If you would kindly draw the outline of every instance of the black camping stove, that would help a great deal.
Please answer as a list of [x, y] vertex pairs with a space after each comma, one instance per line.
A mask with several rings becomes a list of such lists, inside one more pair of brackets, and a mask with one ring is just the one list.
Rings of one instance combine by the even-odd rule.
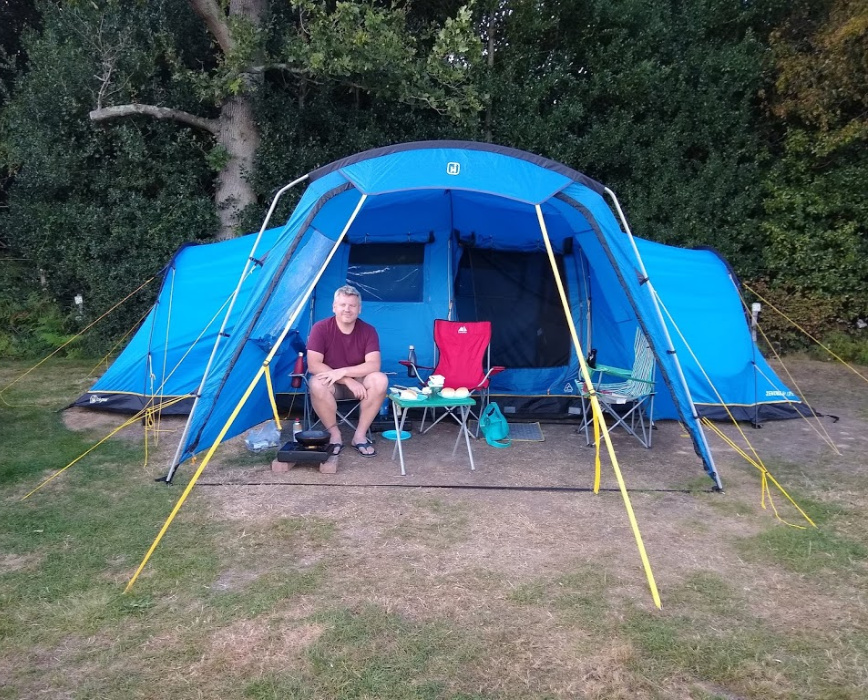
[[288, 441], [278, 451], [276, 459], [278, 462], [293, 463], [323, 463], [332, 455], [338, 446], [331, 444], [322, 446], [306, 447], [294, 441]]

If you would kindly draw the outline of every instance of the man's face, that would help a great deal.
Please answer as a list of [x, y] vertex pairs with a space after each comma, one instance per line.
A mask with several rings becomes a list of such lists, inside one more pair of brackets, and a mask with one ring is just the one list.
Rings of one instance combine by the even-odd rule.
[[352, 323], [358, 318], [361, 307], [360, 300], [357, 296], [349, 295], [339, 294], [333, 304], [333, 310], [338, 321], [348, 324]]

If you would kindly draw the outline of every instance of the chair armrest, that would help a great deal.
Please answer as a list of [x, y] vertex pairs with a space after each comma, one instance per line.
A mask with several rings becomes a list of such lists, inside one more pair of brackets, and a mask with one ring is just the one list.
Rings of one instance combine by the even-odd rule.
[[481, 388], [486, 388], [489, 384], [492, 377], [501, 372], [506, 370], [507, 368], [503, 366], [492, 366], [485, 375], [476, 387], [472, 388], [472, 392]]
[[491, 366], [483, 379], [483, 382], [489, 380], [496, 375], [506, 370], [506, 366]]
[[628, 369], [614, 367], [601, 364], [598, 363], [594, 369], [593, 367], [592, 373], [608, 374], [626, 379], [631, 379], [632, 370]]

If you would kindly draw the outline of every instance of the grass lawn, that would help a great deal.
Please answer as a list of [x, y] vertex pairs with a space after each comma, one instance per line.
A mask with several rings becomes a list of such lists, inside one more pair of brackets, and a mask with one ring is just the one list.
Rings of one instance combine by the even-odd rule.
[[[193, 469], [182, 469], [174, 486], [155, 483], [174, 447], [169, 436], [145, 465], [141, 432], [120, 433], [24, 501], [24, 496], [107, 434], [102, 424], [72, 430], [61, 408], [87, 386], [91, 366], [82, 361], [58, 361], [19, 381], [0, 396], [0, 698], [215, 698], [294, 699], [367, 698], [437, 700], [564, 698], [816, 699], [863, 700], [868, 697], [868, 465], [868, 385], [859, 386], [846, 371], [803, 360], [799, 366], [822, 400], [834, 397], [841, 421], [825, 425], [844, 453], [836, 455], [791, 420], [750, 434], [763, 449], [766, 464], [819, 527], [791, 528], [761, 506], [756, 471], [733, 454], [718, 459], [727, 494], [710, 494], [699, 473], [677, 469], [676, 460], [695, 461], [675, 426], [661, 426], [654, 450], [636, 453], [647, 462], [627, 475], [634, 503], [663, 599], [662, 611], [653, 607], [618, 493], [491, 491], [329, 485], [315, 472], [298, 485], [197, 485], [130, 594], [123, 590], [169, 513]], [[476, 447], [478, 480], [497, 473], [498, 462], [527, 459], [527, 480], [539, 479], [539, 450], [559, 447], [552, 442], [499, 451]], [[225, 476], [258, 469], [263, 460], [235, 451], [215, 467]], [[347, 456], [346, 477], [394, 467], [383, 454], [376, 461]], [[774, 502], [785, 521], [805, 525], [776, 492]], [[27, 368], [21, 363], [0, 369], [1, 388]], [[565, 463], [563, 472], [586, 487], [591, 480]]]

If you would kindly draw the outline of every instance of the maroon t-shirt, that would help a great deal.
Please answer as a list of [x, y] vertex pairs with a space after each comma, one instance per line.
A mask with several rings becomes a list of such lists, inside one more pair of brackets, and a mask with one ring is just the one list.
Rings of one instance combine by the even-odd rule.
[[309, 335], [306, 349], [321, 353], [324, 357], [324, 363], [332, 369], [337, 369], [358, 365], [364, 363], [366, 354], [380, 351], [378, 335], [374, 327], [360, 319], [356, 320], [353, 330], [350, 334], [343, 334], [338, 327], [336, 319], [333, 315], [314, 324]]

